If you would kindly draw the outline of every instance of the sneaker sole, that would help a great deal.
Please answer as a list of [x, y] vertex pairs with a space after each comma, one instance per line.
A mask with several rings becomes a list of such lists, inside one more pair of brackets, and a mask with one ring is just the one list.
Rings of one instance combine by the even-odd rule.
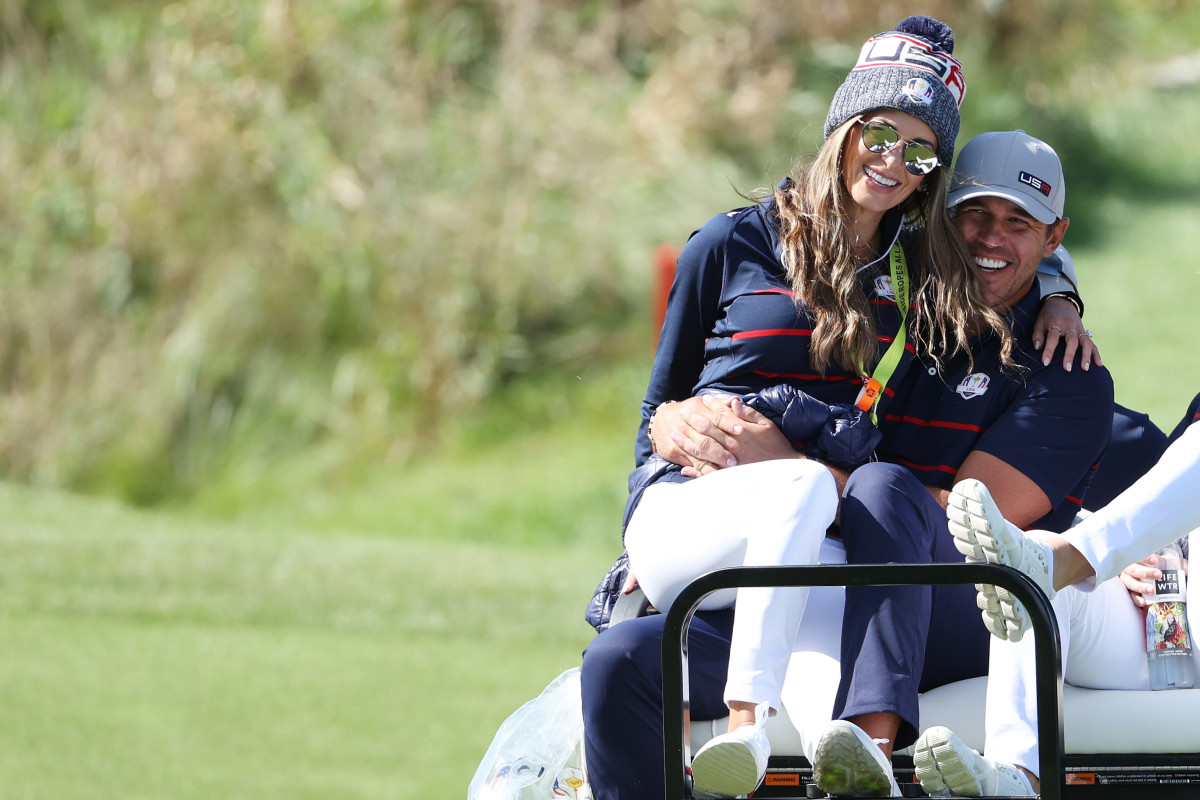
[[889, 797], [892, 793], [892, 775], [883, 770], [871, 754], [863, 750], [863, 745], [853, 731], [846, 729], [832, 729], [821, 738], [814, 756], [814, 779], [820, 789], [834, 796]]
[[749, 747], [739, 742], [718, 743], [702, 751], [693, 760], [691, 766], [694, 789], [711, 795], [726, 797], [735, 797], [748, 794], [757, 789], [760, 778], [755, 758]]
[[[958, 512], [949, 516], [949, 527], [955, 541], [956, 548], [971, 561], [1013, 566], [1006, 553], [1020, 546], [1010, 540], [1010, 533], [983, 483], [973, 479], [966, 479], [953, 487], [947, 504]], [[1018, 642], [1031, 625], [1023, 607], [1006, 589], [991, 584], [977, 584], [977, 602], [986, 628], [999, 639]], [[996, 542], [998, 537], [1005, 539], [1003, 543]]]
[[949, 791], [951, 796], [961, 796], [976, 797], [982, 795], [983, 789], [981, 782], [968, 766], [967, 761], [974, 758], [959, 751], [961, 740], [953, 739], [945, 729], [932, 728], [926, 731], [917, 742], [913, 756], [916, 777], [927, 794], [932, 795]]

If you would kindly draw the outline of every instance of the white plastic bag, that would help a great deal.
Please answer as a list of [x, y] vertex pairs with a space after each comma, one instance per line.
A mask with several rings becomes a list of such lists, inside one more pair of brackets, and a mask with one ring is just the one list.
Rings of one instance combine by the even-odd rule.
[[548, 685], [539, 696], [521, 706], [500, 727], [468, 787], [467, 800], [590, 800], [591, 795], [585, 783], [582, 752], [583, 727], [579, 667], [574, 667], [564, 672]]

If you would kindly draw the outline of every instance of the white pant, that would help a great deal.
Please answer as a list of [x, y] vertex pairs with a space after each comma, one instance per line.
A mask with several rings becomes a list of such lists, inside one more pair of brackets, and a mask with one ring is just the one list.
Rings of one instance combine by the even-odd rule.
[[[845, 602], [845, 586], [819, 586], [811, 589], [803, 617], [793, 648], [781, 694], [789, 718], [801, 737], [805, 755], [811, 764], [814, 760], [816, 745], [832, 720], [834, 703], [841, 678], [840, 645]], [[846, 564], [845, 548], [840, 540], [826, 539], [820, 550], [820, 564]]]
[[1147, 473], [1103, 508], [1062, 535], [1083, 554], [1096, 571], [1096, 577], [1080, 587], [1085, 591], [1118, 575], [1126, 567], [1200, 526], [1200, 422], [1188, 427]]
[[[1149, 690], [1143, 612], [1134, 605], [1118, 576], [1122, 570], [1170, 542], [1190, 534], [1200, 527], [1200, 424], [1192, 424], [1152, 469], [1113, 501], [1064, 534], [1096, 569], [1096, 577], [1059, 591], [1053, 602], [1061, 633], [1064, 681], [1077, 686], [1099, 689]], [[1027, 635], [1019, 644], [992, 640], [988, 684], [985, 751], [990, 758], [1038, 771], [1037, 725], [1033, 638]], [[1200, 603], [1194, 598], [1188, 607], [1189, 630], [1200, 631]]]
[[[1150, 690], [1145, 650], [1144, 613], [1134, 605], [1120, 579], [1111, 579], [1086, 592], [1072, 586], [1061, 590], [1052, 601], [1061, 634], [1064, 681], [1077, 686], [1096, 689]], [[993, 638], [991, 644], [986, 709], [986, 737], [984, 749], [989, 758], [1021, 766], [1037, 774], [1040, 767], [1037, 730], [1034, 636], [1026, 635], [1018, 644]]]
[[[687, 584], [704, 573], [726, 567], [816, 564], [827, 529], [835, 517], [838, 501], [837, 486], [830, 471], [812, 460], [796, 459], [763, 462], [724, 469], [685, 483], [652, 485], [645, 492], [627, 527], [625, 538], [631, 568], [651, 603], [664, 612]], [[808, 587], [763, 587], [722, 591], [712, 594], [701, 603], [703, 609], [728, 608], [737, 597], [725, 701], [765, 702], [779, 710], [781, 686], [809, 594]]]

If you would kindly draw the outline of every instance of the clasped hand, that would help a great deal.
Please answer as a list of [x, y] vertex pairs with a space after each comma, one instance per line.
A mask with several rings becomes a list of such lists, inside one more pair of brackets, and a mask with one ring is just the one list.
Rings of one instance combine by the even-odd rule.
[[682, 474], [688, 477], [698, 477], [722, 468], [770, 460], [801, 457], [772, 421], [733, 395], [701, 395], [679, 402], [659, 405], [654, 417], [653, 434], [655, 450], [665, 459], [683, 467]]

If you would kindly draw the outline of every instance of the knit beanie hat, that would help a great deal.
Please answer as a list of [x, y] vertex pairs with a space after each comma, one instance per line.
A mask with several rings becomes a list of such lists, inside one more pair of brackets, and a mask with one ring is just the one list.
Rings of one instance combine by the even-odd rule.
[[960, 125], [959, 108], [967, 91], [961, 64], [953, 58], [954, 36], [949, 26], [928, 16], [910, 16], [899, 23], [894, 30], [881, 33], [867, 40], [860, 52], [857, 62], [835, 94], [824, 127], [825, 137], [849, 120], [875, 109], [893, 109], [907, 113], [923, 121], [933, 130], [938, 142], [937, 155], [943, 166], [950, 167], [953, 159], [955, 141]]

